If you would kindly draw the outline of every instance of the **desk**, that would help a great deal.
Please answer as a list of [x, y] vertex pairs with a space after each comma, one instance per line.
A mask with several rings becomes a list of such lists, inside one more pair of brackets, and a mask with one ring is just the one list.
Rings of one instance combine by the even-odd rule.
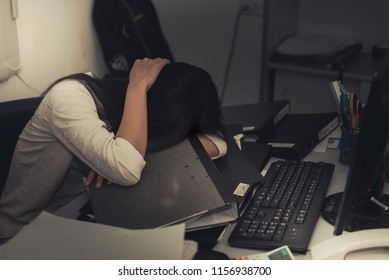
[[[343, 165], [338, 162], [339, 150], [328, 150], [325, 153], [313, 152], [308, 155], [304, 160], [317, 161], [322, 161], [335, 164], [335, 167], [333, 177], [326, 196], [342, 191], [344, 188], [349, 168]], [[333, 238], [333, 226], [328, 223], [321, 217], [320, 217], [314, 230], [307, 254], [305, 255], [295, 255], [295, 259], [311, 259], [311, 257], [309, 249], [321, 242]], [[231, 258], [236, 258], [247, 255], [262, 253], [265, 251], [237, 248], [229, 246], [227, 241], [229, 232], [227, 231], [223, 238], [214, 248], [214, 250], [222, 252], [229, 256]], [[348, 257], [355, 259], [389, 259], [389, 248], [371, 250], [353, 253]], [[385, 193], [388, 193], [388, 183], [385, 186]], [[347, 231], [342, 234], [349, 234]]]

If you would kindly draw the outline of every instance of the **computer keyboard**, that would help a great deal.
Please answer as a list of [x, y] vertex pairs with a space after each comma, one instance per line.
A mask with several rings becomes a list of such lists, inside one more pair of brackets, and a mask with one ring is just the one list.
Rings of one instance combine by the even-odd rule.
[[291, 251], [298, 253], [306, 253], [314, 228], [319, 217], [321, 209], [334, 169], [334, 165], [322, 162], [280, 160], [271, 164], [270, 168], [267, 172], [263, 182], [259, 183], [256, 190], [247, 206], [242, 213], [228, 240], [231, 246], [270, 250], [284, 245], [288, 245]]

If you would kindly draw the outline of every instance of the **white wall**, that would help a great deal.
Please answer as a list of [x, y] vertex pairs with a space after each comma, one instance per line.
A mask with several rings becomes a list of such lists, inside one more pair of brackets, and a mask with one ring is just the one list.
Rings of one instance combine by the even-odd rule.
[[[106, 68], [92, 22], [91, 15], [94, 0], [18, 0], [19, 15], [17, 21], [20, 56], [22, 67], [18, 74], [23, 81], [16, 76], [12, 76], [8, 81], [0, 84], [0, 101], [23, 98], [38, 95], [52, 82], [59, 77], [76, 72], [92, 71], [101, 77], [106, 72]], [[212, 76], [220, 91], [223, 85], [225, 70], [231, 46], [236, 15], [240, 6], [240, 0], [152, 0], [158, 12], [163, 31], [168, 41], [176, 61], [184, 61], [206, 69]], [[243, 16], [240, 21], [238, 37], [236, 48], [225, 99], [225, 104], [251, 103], [259, 101], [259, 86], [262, 26], [260, 17]]]
[[97, 39], [95, 35], [91, 20], [91, 11], [94, 0], [18, 0], [18, 14], [17, 23], [20, 59], [22, 67], [18, 74], [22, 78], [23, 82], [17, 77], [13, 76], [7, 81], [0, 84], [0, 101], [30, 97], [39, 95], [51, 82], [60, 77], [71, 73], [88, 71], [92, 71], [99, 75], [103, 75], [106, 70]]

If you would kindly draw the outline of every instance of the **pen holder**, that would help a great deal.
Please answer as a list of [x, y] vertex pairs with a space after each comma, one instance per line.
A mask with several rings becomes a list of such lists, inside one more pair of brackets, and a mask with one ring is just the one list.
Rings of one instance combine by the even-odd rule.
[[339, 162], [344, 165], [348, 166], [350, 165], [352, 160], [353, 154], [359, 134], [354, 132], [349, 131], [344, 129], [343, 125], [341, 128], [340, 149]]

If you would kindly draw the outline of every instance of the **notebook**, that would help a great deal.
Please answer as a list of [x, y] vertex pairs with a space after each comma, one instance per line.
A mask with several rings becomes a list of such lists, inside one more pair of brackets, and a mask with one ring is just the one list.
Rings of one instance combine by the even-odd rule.
[[106, 185], [100, 189], [90, 188], [90, 196], [96, 221], [100, 223], [134, 229], [156, 228], [178, 223], [185, 223], [187, 229], [194, 230], [190, 225], [202, 218], [213, 214], [214, 219], [201, 224], [202, 227], [224, 224], [236, 219], [238, 215], [237, 205], [231, 193], [227, 188], [221, 176], [196, 136], [192, 135], [187, 139], [175, 146], [162, 151], [146, 155], [147, 164], [143, 171], [141, 181], [132, 187], [125, 187], [114, 185]]

